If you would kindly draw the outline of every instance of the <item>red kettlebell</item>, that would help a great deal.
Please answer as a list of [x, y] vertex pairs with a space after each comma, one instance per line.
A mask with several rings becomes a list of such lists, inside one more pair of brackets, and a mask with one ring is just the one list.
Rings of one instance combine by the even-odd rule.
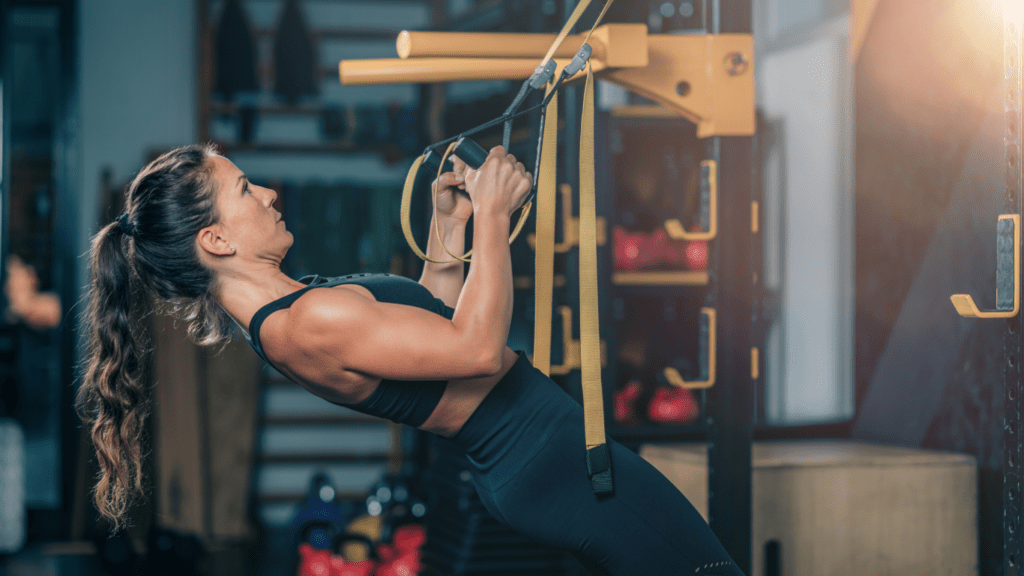
[[333, 574], [331, 567], [332, 554], [330, 550], [324, 550], [318, 549], [307, 543], [301, 543], [298, 549], [300, 557], [300, 561], [297, 576], [332, 576]]
[[655, 391], [648, 408], [648, 416], [653, 421], [664, 424], [685, 424], [693, 421], [699, 415], [699, 408], [693, 394], [689, 389], [661, 386]]
[[636, 413], [635, 404], [637, 399], [642, 392], [643, 387], [639, 380], [634, 379], [629, 381], [624, 387], [616, 392], [614, 396], [615, 420], [618, 425], [625, 427], [638, 425], [641, 421]]

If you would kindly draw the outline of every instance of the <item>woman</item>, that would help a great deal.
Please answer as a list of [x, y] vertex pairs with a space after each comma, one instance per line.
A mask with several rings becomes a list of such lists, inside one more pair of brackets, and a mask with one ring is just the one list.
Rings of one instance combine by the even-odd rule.
[[[536, 539], [569, 550], [597, 574], [741, 575], [698, 512], [664, 476], [634, 453], [611, 441], [615, 494], [595, 497], [585, 472], [582, 407], [530, 363], [524, 353], [506, 347], [513, 301], [509, 239], [511, 216], [530, 191], [531, 176], [515, 158], [496, 146], [478, 171], [461, 164], [437, 180], [437, 228], [452, 253], [462, 253], [466, 220], [475, 218], [471, 269], [463, 281], [462, 265], [427, 264], [421, 282], [389, 274], [364, 274], [326, 279], [315, 275], [294, 280], [280, 271], [280, 263], [294, 239], [273, 207], [275, 191], [250, 184], [239, 169], [208, 147], [188, 146], [164, 154], [141, 171], [127, 190], [126, 213], [94, 235], [91, 250], [92, 281], [86, 320], [90, 338], [87, 370], [79, 396], [79, 411], [90, 427], [101, 470], [94, 497], [100, 513], [118, 527], [133, 497], [142, 493], [140, 431], [148, 406], [138, 375], [147, 353], [132, 324], [135, 288], [154, 293], [162, 308], [189, 322], [189, 336], [200, 346], [230, 341], [234, 321], [241, 326], [254, 349], [277, 370], [323, 399], [445, 436], [466, 451], [482, 501], [495, 518]], [[434, 259], [444, 259], [432, 232], [427, 254]]]

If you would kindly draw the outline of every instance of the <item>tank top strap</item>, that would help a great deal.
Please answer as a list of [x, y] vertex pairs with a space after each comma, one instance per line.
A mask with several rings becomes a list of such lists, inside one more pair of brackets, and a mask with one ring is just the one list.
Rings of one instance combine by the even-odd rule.
[[339, 283], [340, 278], [327, 279], [315, 274], [302, 277], [297, 280], [308, 285], [284, 297], [265, 305], [256, 312], [250, 322], [248, 335], [243, 329], [243, 334], [250, 345], [264, 361], [273, 366], [264, 354], [259, 337], [260, 327], [267, 316], [276, 311], [289, 306], [302, 295], [310, 289], [320, 287], [328, 287]]

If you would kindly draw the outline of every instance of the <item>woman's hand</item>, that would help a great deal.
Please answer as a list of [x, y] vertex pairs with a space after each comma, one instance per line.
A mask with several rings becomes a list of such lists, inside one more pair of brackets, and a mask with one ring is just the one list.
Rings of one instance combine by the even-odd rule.
[[491, 149], [483, 165], [477, 170], [467, 169], [465, 181], [468, 193], [472, 199], [474, 210], [486, 210], [491, 212], [509, 216], [521, 206], [532, 188], [532, 175], [526, 171], [523, 163], [517, 161], [514, 155], [506, 153], [505, 148], [499, 145]]
[[468, 195], [460, 191], [465, 190], [465, 174], [468, 166], [455, 156], [450, 156], [455, 166], [454, 171], [442, 173], [434, 182], [431, 190], [435, 192], [435, 205], [438, 218], [444, 221], [465, 224], [473, 213], [473, 206], [472, 201]]

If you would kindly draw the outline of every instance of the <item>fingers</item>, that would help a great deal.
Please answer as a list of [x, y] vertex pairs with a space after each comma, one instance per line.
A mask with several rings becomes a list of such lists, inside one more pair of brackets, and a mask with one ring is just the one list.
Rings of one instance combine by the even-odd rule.
[[454, 168], [453, 172], [457, 174], [464, 174], [468, 168], [468, 165], [455, 155], [452, 155], [448, 157], [452, 160]]
[[442, 189], [459, 185], [464, 184], [465, 178], [463, 174], [452, 172], [446, 172], [441, 174], [434, 184], [435, 188], [439, 185]]

